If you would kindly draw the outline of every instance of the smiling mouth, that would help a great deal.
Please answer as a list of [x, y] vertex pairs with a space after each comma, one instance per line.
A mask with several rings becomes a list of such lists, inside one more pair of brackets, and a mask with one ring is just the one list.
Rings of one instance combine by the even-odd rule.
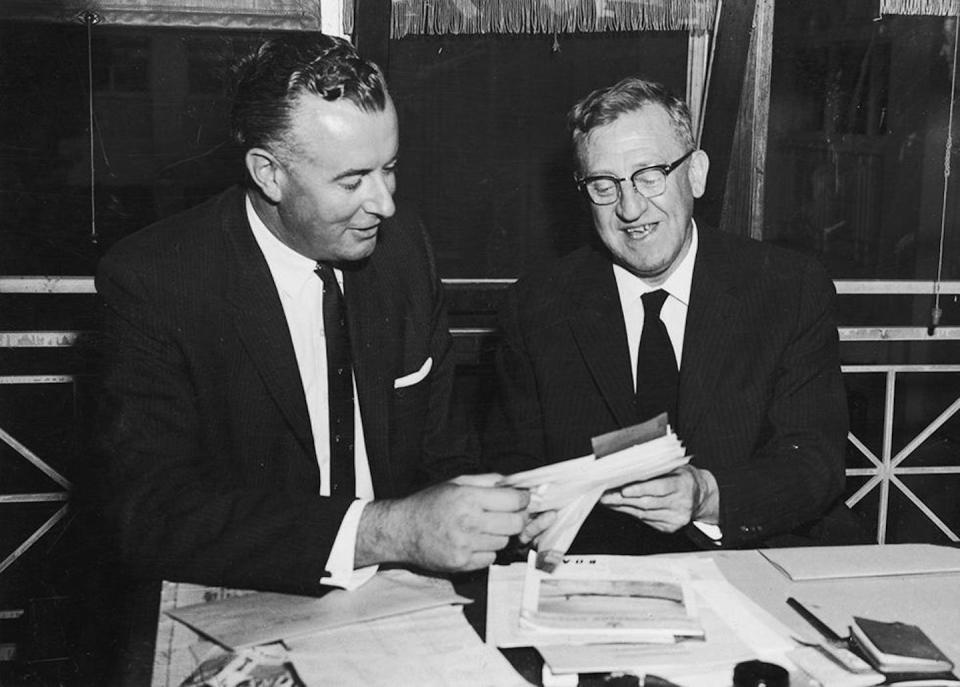
[[659, 223], [657, 221], [652, 223], [644, 224], [642, 225], [629, 227], [624, 230], [630, 238], [643, 238], [652, 233], [657, 227]]

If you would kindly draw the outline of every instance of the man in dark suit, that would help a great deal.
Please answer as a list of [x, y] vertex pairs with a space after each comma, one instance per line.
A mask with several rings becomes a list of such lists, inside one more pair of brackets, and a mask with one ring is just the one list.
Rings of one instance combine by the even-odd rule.
[[569, 114], [577, 162], [576, 183], [591, 205], [593, 220], [602, 246], [579, 249], [545, 270], [521, 280], [510, 292], [502, 312], [502, 339], [497, 360], [501, 401], [487, 431], [487, 448], [494, 468], [508, 473], [591, 453], [590, 437], [640, 422], [664, 410], [693, 461], [668, 475], [606, 492], [585, 523], [571, 549], [580, 552], [641, 553], [689, 550], [703, 546], [741, 547], [808, 542], [855, 540], [860, 532], [839, 499], [843, 485], [847, 413], [839, 366], [833, 285], [817, 261], [765, 244], [718, 232], [693, 221], [693, 202], [705, 191], [709, 162], [705, 151], [696, 149], [687, 106], [658, 84], [632, 78], [589, 94]]
[[453, 476], [471, 472], [476, 462], [449, 426], [453, 360], [440, 282], [424, 230], [410, 218], [397, 215], [393, 199], [398, 143], [397, 116], [380, 71], [341, 39], [316, 35], [267, 42], [241, 66], [232, 115], [233, 134], [244, 152], [247, 181], [176, 217], [168, 218], [118, 243], [101, 262], [97, 277], [106, 333], [102, 439], [109, 462], [110, 511], [124, 559], [152, 576], [181, 581], [311, 594], [362, 583], [379, 563], [400, 563], [441, 572], [482, 568], [526, 524], [524, 491], [494, 487], [497, 475]]

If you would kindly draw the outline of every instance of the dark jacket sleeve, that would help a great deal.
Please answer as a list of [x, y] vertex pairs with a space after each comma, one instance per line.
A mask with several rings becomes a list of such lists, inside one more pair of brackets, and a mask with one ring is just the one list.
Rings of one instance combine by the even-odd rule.
[[[335, 533], [350, 501], [316, 497], [317, 480], [302, 491], [291, 490], [271, 467], [264, 465], [262, 482], [257, 484], [255, 470], [243, 468], [239, 445], [232, 456], [230, 441], [221, 441], [230, 413], [212, 414], [205, 385], [217, 383], [201, 380], [213, 371], [196, 369], [204, 360], [187, 352], [184, 329], [201, 326], [156, 278], [110, 256], [101, 263], [96, 282], [102, 305], [105, 363], [100, 418], [101, 446], [108, 459], [109, 506], [124, 560], [146, 574], [173, 580], [304, 593], [323, 592], [319, 582]], [[273, 461], [275, 456], [263, 455], [263, 462]], [[273, 441], [279, 451], [282, 439]]]
[[[848, 426], [846, 397], [840, 371], [837, 324], [834, 313], [835, 289], [822, 268], [813, 261], [806, 261], [794, 290], [796, 306], [790, 310], [785, 341], [775, 361], [766, 372], [768, 394], [752, 455], [717, 460], [724, 468], [715, 472], [720, 490], [720, 521], [725, 546], [745, 546], [756, 545], [806, 526], [820, 518], [835, 506], [843, 490], [845, 462], [844, 450]], [[723, 450], [723, 443], [719, 441], [717, 447], [704, 450]]]

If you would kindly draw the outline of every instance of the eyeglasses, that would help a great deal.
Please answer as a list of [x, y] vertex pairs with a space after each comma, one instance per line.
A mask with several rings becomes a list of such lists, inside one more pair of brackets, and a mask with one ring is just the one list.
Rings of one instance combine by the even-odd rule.
[[[637, 170], [629, 178], [634, 190], [646, 198], [652, 198], [663, 194], [666, 188], [666, 179], [668, 175], [682, 164], [696, 150], [691, 150], [675, 161], [668, 164], [648, 166]], [[578, 188], [585, 193], [593, 204], [602, 206], [613, 204], [619, 201], [621, 196], [621, 184], [629, 179], [606, 175], [598, 175], [582, 178], [577, 181]]]

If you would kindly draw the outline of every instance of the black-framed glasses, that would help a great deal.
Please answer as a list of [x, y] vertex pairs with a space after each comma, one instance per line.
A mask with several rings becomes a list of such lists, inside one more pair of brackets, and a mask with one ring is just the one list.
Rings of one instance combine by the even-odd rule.
[[592, 203], [599, 206], [614, 204], [620, 200], [622, 183], [629, 180], [637, 193], [647, 198], [651, 198], [661, 195], [666, 190], [666, 179], [669, 174], [676, 169], [695, 152], [694, 148], [678, 159], [668, 164], [647, 166], [637, 170], [628, 178], [605, 175], [588, 176], [577, 180], [577, 185], [580, 190], [585, 193]]

